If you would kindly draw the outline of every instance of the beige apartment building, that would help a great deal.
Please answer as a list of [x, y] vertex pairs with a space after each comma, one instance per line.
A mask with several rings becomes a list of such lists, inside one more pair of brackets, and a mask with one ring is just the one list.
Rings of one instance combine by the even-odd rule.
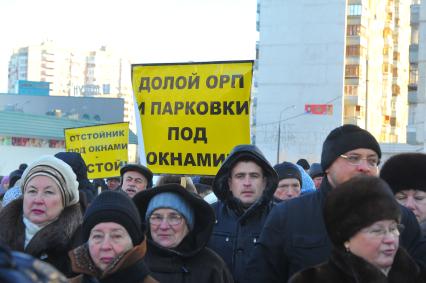
[[45, 41], [40, 44], [23, 47], [16, 49], [12, 55], [9, 62], [8, 81], [8, 93], [17, 93], [18, 80], [38, 81], [50, 83], [50, 90], [49, 95], [54, 96], [59, 96], [117, 98], [124, 98], [124, 121], [129, 121], [131, 130], [136, 131], [134, 108], [130, 74], [131, 70], [129, 61], [115, 54], [105, 47], [90, 51], [73, 49], [59, 47], [53, 41]]
[[365, 1], [349, 0], [347, 9], [345, 68], [344, 103], [344, 122], [358, 125], [369, 130], [382, 142], [406, 143], [406, 129], [408, 121], [408, 102], [407, 97], [408, 89], [409, 67], [410, 17], [410, 2], [402, 0], [375, 0]]

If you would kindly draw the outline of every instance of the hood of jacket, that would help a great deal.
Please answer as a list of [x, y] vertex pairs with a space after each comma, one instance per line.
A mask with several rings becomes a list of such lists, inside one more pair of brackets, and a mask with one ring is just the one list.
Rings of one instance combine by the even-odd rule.
[[[158, 187], [147, 189], [135, 195], [133, 199], [138, 209], [142, 219], [147, 227], [147, 239], [149, 244], [155, 246], [155, 248], [161, 252], [186, 257], [190, 257], [196, 254], [207, 245], [214, 225], [215, 220], [214, 211], [207, 202], [197, 195], [186, 190], [178, 184], [167, 184]], [[145, 218], [146, 213], [150, 200], [156, 195], [166, 192], [171, 192], [180, 195], [190, 206], [194, 212], [194, 227], [184, 239], [180, 245], [175, 249], [170, 249], [162, 247], [157, 244], [152, 240], [149, 229], [149, 223], [146, 223]]]
[[228, 205], [240, 202], [235, 198], [234, 198], [228, 184], [228, 180], [230, 176], [231, 170], [236, 163], [242, 159], [248, 158], [249, 159], [253, 159], [263, 170], [264, 176], [267, 180], [265, 189], [261, 197], [257, 202], [263, 204], [268, 203], [273, 199], [273, 195], [277, 187], [278, 181], [278, 177], [276, 172], [258, 148], [254, 145], [237, 145], [231, 152], [225, 160], [217, 173], [213, 183], [213, 190], [218, 199], [228, 204]]

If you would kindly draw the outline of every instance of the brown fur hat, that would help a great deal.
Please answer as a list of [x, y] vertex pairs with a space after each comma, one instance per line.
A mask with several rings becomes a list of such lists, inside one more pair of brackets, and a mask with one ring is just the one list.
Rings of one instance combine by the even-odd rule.
[[366, 176], [357, 176], [338, 186], [329, 193], [326, 200], [323, 213], [326, 228], [330, 238], [335, 247], [344, 249], [343, 244], [362, 229], [378, 221], [385, 220], [394, 220], [399, 223], [401, 214], [399, 206], [392, 193], [387, 183], [378, 177]]
[[426, 191], [426, 154], [420, 153], [404, 153], [395, 155], [388, 159], [383, 165], [380, 171], [380, 177], [388, 183], [394, 194], [398, 193], [399, 191], [412, 189], [417, 190]]

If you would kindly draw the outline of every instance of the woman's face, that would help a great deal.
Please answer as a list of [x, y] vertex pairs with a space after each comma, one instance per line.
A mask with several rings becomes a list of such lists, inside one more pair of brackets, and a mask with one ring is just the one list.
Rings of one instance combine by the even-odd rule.
[[397, 193], [395, 195], [396, 200], [402, 205], [406, 207], [412, 211], [415, 215], [419, 223], [424, 222], [426, 219], [426, 192], [418, 190], [414, 190], [410, 189], [411, 190], [404, 190]]
[[133, 246], [132, 240], [127, 231], [122, 225], [114, 222], [104, 222], [96, 225], [91, 230], [88, 242], [90, 255], [95, 265], [102, 271], [103, 271], [113, 262], [115, 258], [130, 250]]
[[23, 200], [23, 212], [25, 217], [35, 224], [40, 225], [47, 224], [57, 218], [63, 209], [62, 198], [58, 185], [50, 177], [44, 176], [36, 176], [29, 181], [24, 189]]
[[356, 233], [349, 241], [345, 242], [345, 247], [348, 249], [354, 254], [360, 257], [380, 269], [384, 269], [389, 268], [392, 264], [399, 245], [399, 236], [398, 223], [393, 220], [381, 220], [383, 221], [378, 221]]
[[178, 246], [189, 232], [189, 230], [184, 217], [174, 209], [165, 208], [161, 208], [155, 210], [151, 215], [149, 219], [151, 236], [154, 241], [155, 242], [163, 247], [169, 248], [173, 248]]

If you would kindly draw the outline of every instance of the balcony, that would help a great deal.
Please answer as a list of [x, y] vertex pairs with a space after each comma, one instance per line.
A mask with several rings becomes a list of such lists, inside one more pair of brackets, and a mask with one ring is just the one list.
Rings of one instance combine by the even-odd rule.
[[412, 63], [417, 63], [418, 61], [418, 44], [410, 44], [409, 51], [409, 62]]
[[414, 104], [418, 103], [417, 92], [418, 91], [409, 91], [408, 94], [408, 103], [410, 104]]
[[360, 105], [365, 105], [365, 98], [358, 95], [345, 95], [345, 98], [344, 103], [347, 105], [353, 106]]

